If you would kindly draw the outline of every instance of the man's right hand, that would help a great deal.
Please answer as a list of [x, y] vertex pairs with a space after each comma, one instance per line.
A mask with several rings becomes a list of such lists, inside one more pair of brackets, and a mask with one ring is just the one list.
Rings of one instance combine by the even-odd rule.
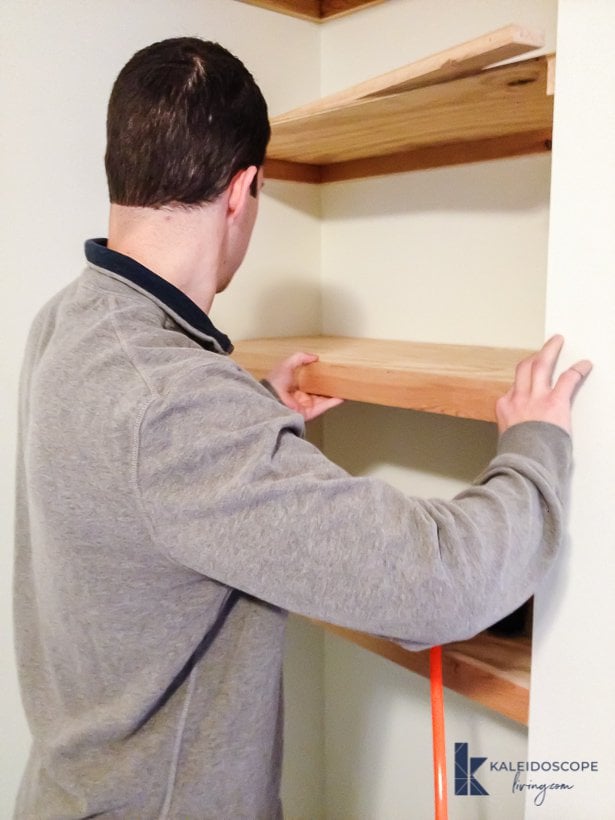
[[556, 335], [547, 341], [541, 350], [520, 362], [516, 369], [514, 382], [509, 391], [496, 402], [496, 413], [500, 434], [515, 424], [527, 421], [540, 421], [552, 423], [571, 433], [571, 405], [578, 388], [592, 369], [592, 364], [587, 360], [581, 360], [570, 367], [560, 375], [555, 385], [552, 386], [553, 375], [564, 340], [562, 336]]
[[318, 361], [318, 355], [302, 352], [298, 352], [283, 361], [267, 375], [267, 380], [285, 406], [302, 414], [306, 421], [312, 420], [328, 410], [342, 403], [342, 399], [309, 394], [299, 388], [298, 374], [301, 367]]

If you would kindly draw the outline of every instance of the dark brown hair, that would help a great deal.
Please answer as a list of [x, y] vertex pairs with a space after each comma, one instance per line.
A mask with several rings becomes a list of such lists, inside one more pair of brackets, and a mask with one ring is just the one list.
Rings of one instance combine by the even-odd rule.
[[111, 202], [128, 206], [157, 207], [170, 203], [197, 204], [212, 201], [224, 191], [237, 171], [252, 165], [262, 166], [270, 133], [266, 103], [252, 76], [240, 60], [218, 44], [194, 38], [182, 37], [157, 42], [137, 52], [120, 72], [113, 87], [108, 107], [105, 163]]

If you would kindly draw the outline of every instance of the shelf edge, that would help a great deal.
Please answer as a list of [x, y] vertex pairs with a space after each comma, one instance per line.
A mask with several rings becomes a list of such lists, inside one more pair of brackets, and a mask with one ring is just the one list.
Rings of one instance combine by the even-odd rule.
[[[506, 679], [498, 669], [473, 657], [464, 655], [463, 646], [481, 641], [485, 632], [470, 641], [443, 646], [443, 678], [445, 687], [467, 698], [518, 723], [527, 726], [529, 715], [529, 672], [526, 686]], [[312, 623], [320, 626], [326, 631], [344, 639], [423, 677], [429, 678], [429, 650], [413, 652], [392, 641], [319, 621], [310, 619]], [[526, 640], [519, 652], [525, 652], [529, 664], [529, 645]]]
[[238, 0], [243, 3], [311, 22], [321, 23], [347, 15], [367, 7], [383, 3], [386, 0]]
[[363, 178], [444, 167], [545, 153], [549, 153], [552, 148], [552, 129], [472, 141], [430, 146], [394, 154], [347, 161], [320, 166], [319, 181], [324, 184]]
[[533, 351], [476, 346], [418, 343], [330, 336], [290, 337], [245, 340], [237, 343], [234, 354], [235, 361], [258, 379], [264, 378], [274, 366], [291, 354], [303, 350], [317, 354], [320, 360], [301, 369], [298, 375], [300, 390], [319, 395], [326, 395], [378, 405], [491, 422], [495, 422], [495, 403], [509, 388], [514, 379], [514, 370], [518, 362]]

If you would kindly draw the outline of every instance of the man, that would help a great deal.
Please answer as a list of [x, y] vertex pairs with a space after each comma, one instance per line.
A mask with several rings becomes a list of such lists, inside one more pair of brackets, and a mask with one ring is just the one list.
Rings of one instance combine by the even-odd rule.
[[228, 285], [244, 256], [256, 217], [269, 129], [265, 101], [244, 65], [218, 45], [181, 37], [138, 51], [118, 76], [109, 103], [106, 163], [111, 201], [109, 239], [86, 242], [86, 271], [43, 308], [32, 326], [21, 386], [15, 591], [16, 639], [22, 694], [34, 741], [15, 810], [18, 818], [273, 818], [281, 816], [279, 785], [281, 750], [281, 672], [285, 618], [288, 610], [392, 638], [413, 649], [470, 636], [510, 612], [530, 596], [552, 560], [561, 539], [570, 452], [570, 403], [590, 364], [581, 361], [550, 385], [562, 337], [551, 339], [540, 353], [519, 364], [513, 389], [497, 404], [501, 435], [498, 454], [473, 486], [451, 502], [411, 499], [376, 479], [349, 477], [302, 438], [303, 423], [338, 401], [304, 394], [296, 388], [295, 369], [314, 358], [302, 353], [281, 364], [262, 386], [230, 360], [231, 342], [206, 317], [215, 295]]

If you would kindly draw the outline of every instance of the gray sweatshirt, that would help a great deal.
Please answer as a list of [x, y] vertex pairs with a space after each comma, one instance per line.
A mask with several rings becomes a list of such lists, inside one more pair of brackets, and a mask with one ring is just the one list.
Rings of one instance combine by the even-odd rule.
[[20, 404], [15, 590], [16, 645], [22, 696], [34, 742], [16, 806], [16, 818], [198, 818], [267, 820], [281, 816], [279, 789], [281, 753], [281, 671], [286, 611], [290, 611], [394, 639], [413, 649], [469, 637], [514, 609], [532, 594], [560, 545], [571, 441], [562, 429], [542, 422], [517, 425], [501, 436], [498, 454], [474, 484], [451, 501], [412, 499], [377, 479], [351, 477], [303, 439], [303, 418], [286, 408], [229, 357], [230, 342], [186, 296], [132, 260], [90, 240], [85, 272], [41, 310], [31, 330], [23, 371]]

